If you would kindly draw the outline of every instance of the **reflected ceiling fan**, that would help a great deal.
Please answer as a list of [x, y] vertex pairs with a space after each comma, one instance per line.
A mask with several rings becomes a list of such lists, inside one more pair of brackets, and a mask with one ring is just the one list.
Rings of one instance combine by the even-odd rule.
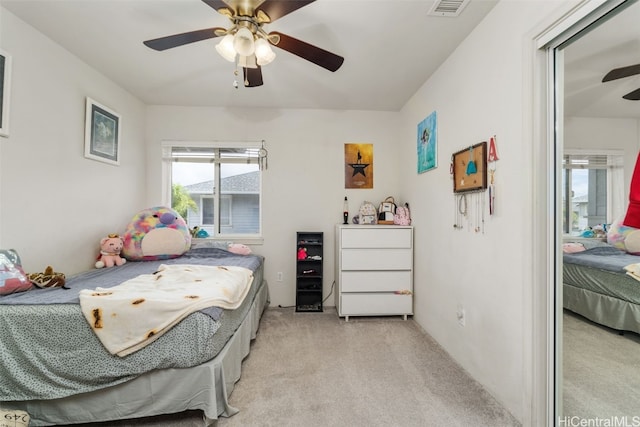
[[216, 45], [216, 49], [221, 56], [243, 68], [244, 85], [249, 88], [263, 85], [261, 67], [273, 61], [275, 54], [270, 46], [275, 46], [333, 72], [339, 69], [344, 61], [343, 57], [276, 31], [267, 33], [263, 28], [263, 24], [268, 24], [315, 1], [316, 0], [201, 0], [220, 14], [229, 18], [232, 24], [229, 28], [216, 27], [172, 35], [144, 41], [145, 45], [155, 50], [160, 51], [216, 37], [222, 37], [221, 41]]
[[[602, 82], [605, 82], [632, 76], [640, 74], [640, 64], [639, 64], [629, 66], [613, 69], [610, 71], [603, 77]], [[635, 101], [640, 100], [640, 88], [626, 94], [622, 98]]]

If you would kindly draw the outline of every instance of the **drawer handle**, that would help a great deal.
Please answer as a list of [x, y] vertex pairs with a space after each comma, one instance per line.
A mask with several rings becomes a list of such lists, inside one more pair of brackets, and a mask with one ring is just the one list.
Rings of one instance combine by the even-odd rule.
[[394, 293], [398, 295], [412, 295], [412, 291], [407, 289], [402, 289], [404, 290], [396, 290]]

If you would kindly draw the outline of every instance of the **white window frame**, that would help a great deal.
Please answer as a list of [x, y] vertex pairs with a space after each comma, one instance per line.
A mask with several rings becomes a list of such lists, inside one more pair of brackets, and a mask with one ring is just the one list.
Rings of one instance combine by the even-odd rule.
[[[219, 149], [240, 148], [258, 152], [264, 145], [264, 141], [244, 141], [240, 142], [218, 141], [177, 141], [170, 140], [161, 142], [162, 158], [162, 195], [163, 203], [167, 206], [171, 206], [172, 168], [173, 159], [171, 150], [175, 147], [194, 147]], [[259, 197], [259, 214], [258, 233], [252, 234], [224, 234], [220, 232], [221, 223], [216, 224], [216, 233], [209, 239], [226, 241], [233, 239], [234, 242], [247, 244], [263, 244], [262, 230], [263, 206], [262, 171], [260, 168]], [[215, 183], [220, 182], [220, 164], [229, 163], [234, 163], [234, 161], [221, 161], [217, 158], [212, 162], [215, 167]], [[220, 194], [220, 192], [217, 188], [214, 194], [214, 206], [220, 209], [220, 198], [229, 196]], [[249, 162], [259, 164], [259, 160], [257, 156], [251, 158]], [[247, 159], [237, 160], [238, 163], [247, 163]], [[219, 219], [221, 214], [217, 212]], [[231, 206], [231, 202], [227, 205]]]
[[[601, 169], [607, 171], [607, 212], [606, 223], [610, 224], [616, 220], [624, 211], [624, 150], [614, 149], [563, 149], [563, 158], [567, 156], [572, 157], [590, 157], [607, 156], [607, 164], [587, 166], [583, 169]], [[563, 164], [562, 169], [565, 177], [567, 169], [576, 169], [576, 167], [568, 167]], [[570, 199], [564, 201], [566, 209], [572, 205]], [[562, 188], [562, 194], [566, 193], [566, 188]], [[565, 184], [571, 186], [570, 180]], [[563, 234], [566, 234], [567, 230], [563, 229]]]

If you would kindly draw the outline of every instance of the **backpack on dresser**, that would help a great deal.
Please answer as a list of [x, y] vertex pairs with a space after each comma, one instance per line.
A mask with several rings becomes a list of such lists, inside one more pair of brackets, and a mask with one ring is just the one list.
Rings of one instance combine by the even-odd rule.
[[384, 201], [380, 203], [378, 210], [378, 224], [394, 224], [394, 215], [396, 211], [397, 206], [396, 205], [393, 197], [389, 196]]
[[357, 219], [358, 219], [358, 224], [366, 225], [369, 224], [377, 224], [377, 211], [375, 207], [372, 203], [368, 201], [364, 201], [360, 206]]
[[404, 206], [398, 206], [394, 215], [394, 224], [399, 225], [411, 225], [411, 217], [408, 203], [405, 203]]

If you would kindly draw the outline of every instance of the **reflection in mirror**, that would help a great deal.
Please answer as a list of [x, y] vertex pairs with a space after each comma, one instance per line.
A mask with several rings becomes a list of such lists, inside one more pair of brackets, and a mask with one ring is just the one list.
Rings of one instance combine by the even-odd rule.
[[[640, 257], [628, 254], [621, 243], [611, 244], [624, 228], [617, 227], [627, 209], [630, 182], [640, 144], [640, 103], [622, 97], [640, 87], [640, 73], [605, 82], [603, 78], [610, 70], [640, 63], [640, 3], [628, 1], [624, 9], [599, 20], [563, 48], [560, 56], [564, 62], [564, 87], [559, 89], [563, 102], [562, 144], [564, 154], [562, 176], [562, 243], [562, 282], [558, 300], [562, 307], [562, 336], [558, 338], [561, 377], [557, 378], [557, 392], [562, 394], [558, 425], [592, 425], [599, 418], [604, 425], [640, 425], [640, 282], [626, 273], [624, 266], [640, 263]], [[568, 420], [582, 424], [569, 424]]]

